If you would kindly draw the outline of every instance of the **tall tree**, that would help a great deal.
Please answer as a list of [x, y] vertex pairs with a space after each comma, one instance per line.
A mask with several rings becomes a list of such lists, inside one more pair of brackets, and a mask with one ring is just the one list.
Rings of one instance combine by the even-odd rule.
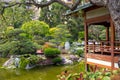
[[63, 16], [63, 14], [67, 9], [61, 5], [57, 3], [55, 3], [51, 5], [46, 7], [42, 8], [40, 12], [41, 14], [40, 13], [40, 18], [39, 19], [43, 21], [44, 21], [50, 25], [50, 27], [54, 27], [60, 24], [63, 24], [66, 20], [67, 16]]
[[56, 27], [52, 28], [50, 28], [49, 33], [50, 38], [51, 37], [50, 41], [58, 44], [62, 42], [64, 42], [70, 40], [71, 36], [70, 32], [66, 29], [66, 25], [57, 25]]
[[82, 17], [78, 16], [77, 15], [77, 19], [76, 17], [72, 17], [68, 20], [67, 21], [67, 27], [70, 32], [72, 35], [72, 40], [78, 40], [79, 35], [78, 37], [79, 33], [79, 31], [83, 31], [84, 30]]
[[106, 38], [104, 37], [107, 37], [103, 34], [105, 34], [105, 27], [100, 25], [91, 25], [89, 28], [88, 33], [89, 31], [89, 38], [91, 39], [95, 39], [97, 41], [101, 40], [105, 40]]
[[5, 8], [3, 15], [2, 12], [0, 16], [1, 20], [0, 19], [1, 27], [4, 23], [4, 27], [7, 26], [13, 26], [16, 27], [14, 28], [19, 27], [25, 22], [32, 20], [32, 18], [31, 18], [33, 13], [32, 12], [31, 10], [27, 10], [25, 5], [23, 5], [19, 7], [16, 5], [17, 6], [7, 8], [6, 10]]
[[43, 44], [46, 39], [46, 35], [47, 35], [49, 31], [49, 27], [47, 23], [46, 25], [46, 23], [42, 21], [35, 20], [33, 21], [27, 22], [22, 25], [21, 29], [27, 33], [28, 34], [28, 38], [29, 38], [34, 42], [35, 42], [40, 45]]
[[3, 32], [5, 32], [3, 36], [5, 36], [1, 39], [3, 40], [0, 40], [0, 55], [2, 55], [4, 57], [8, 56], [6, 55], [15, 54], [19, 54], [19, 55], [23, 54], [27, 54], [31, 53], [32, 54], [36, 52], [37, 46], [36, 48], [37, 44], [33, 44], [35, 43], [29, 39], [28, 39], [26, 35], [27, 35], [26, 32], [25, 32], [19, 28], [15, 28], [14, 30], [14, 27], [7, 27], [7, 29]]

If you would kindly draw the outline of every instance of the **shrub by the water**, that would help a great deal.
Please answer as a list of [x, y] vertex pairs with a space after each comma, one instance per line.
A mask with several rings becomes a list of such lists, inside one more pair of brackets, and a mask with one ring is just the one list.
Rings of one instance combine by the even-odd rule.
[[61, 57], [57, 57], [55, 58], [51, 61], [55, 64], [60, 64], [62, 61]]
[[76, 51], [76, 53], [78, 56], [82, 56], [84, 52], [84, 50], [80, 49]]
[[51, 57], [52, 58], [58, 56], [60, 54], [60, 50], [59, 50], [56, 48], [46, 48], [44, 51], [45, 56], [47, 57]]
[[27, 54], [23, 54], [25, 55], [21, 55], [20, 58], [19, 66], [17, 67], [24, 69], [25, 69], [25, 68], [27, 65], [28, 64], [34, 65], [37, 64], [37, 63], [41, 58], [35, 55]]

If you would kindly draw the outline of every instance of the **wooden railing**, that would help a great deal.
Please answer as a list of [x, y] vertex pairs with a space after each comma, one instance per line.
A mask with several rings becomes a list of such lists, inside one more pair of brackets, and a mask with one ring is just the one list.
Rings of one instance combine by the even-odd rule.
[[[90, 53], [94, 53], [98, 52], [102, 54], [105, 53], [111, 53], [111, 46], [112, 42], [108, 41], [98, 41], [100, 42], [96, 41], [88, 41], [88, 44], [86, 45], [87, 49], [87, 52]], [[116, 53], [120, 54], [120, 41], [115, 41], [114, 43], [113, 41], [114, 47], [114, 53]]]

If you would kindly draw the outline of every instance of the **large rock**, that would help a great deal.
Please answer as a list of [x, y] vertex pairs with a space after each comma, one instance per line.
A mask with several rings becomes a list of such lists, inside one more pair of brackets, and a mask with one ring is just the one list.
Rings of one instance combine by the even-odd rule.
[[76, 55], [70, 55], [70, 60], [74, 61], [78, 61], [79, 57]]
[[16, 66], [14, 64], [14, 59], [12, 55], [9, 60], [6, 61], [3, 65], [4, 68], [16, 68]]
[[73, 61], [66, 58], [62, 58], [63, 65], [64, 64], [73, 64]]

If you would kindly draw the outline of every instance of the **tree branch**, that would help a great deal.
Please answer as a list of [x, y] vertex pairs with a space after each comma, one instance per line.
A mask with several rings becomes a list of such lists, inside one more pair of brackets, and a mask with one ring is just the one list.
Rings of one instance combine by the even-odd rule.
[[14, 2], [14, 4], [10, 4], [10, 2], [6, 1], [8, 2], [1, 2], [8, 5], [6, 6], [2, 6], [6, 8], [9, 7], [11, 7], [19, 4], [19, 5], [23, 4], [26, 5], [33, 5], [37, 7], [41, 7], [41, 8], [51, 5], [51, 4], [56, 2], [72, 10], [75, 10], [81, 1], [82, 0], [78, 0], [71, 6], [65, 3], [64, 1], [60, 0], [50, 0], [46, 2], [43, 3], [43, 2], [38, 3], [34, 0], [28, 0], [30, 1], [22, 2]]
[[72, 10], [75, 10], [79, 4], [80, 4], [81, 0], [78, 0], [71, 6], [65, 3], [64, 1], [60, 0], [56, 0], [54, 1]]

